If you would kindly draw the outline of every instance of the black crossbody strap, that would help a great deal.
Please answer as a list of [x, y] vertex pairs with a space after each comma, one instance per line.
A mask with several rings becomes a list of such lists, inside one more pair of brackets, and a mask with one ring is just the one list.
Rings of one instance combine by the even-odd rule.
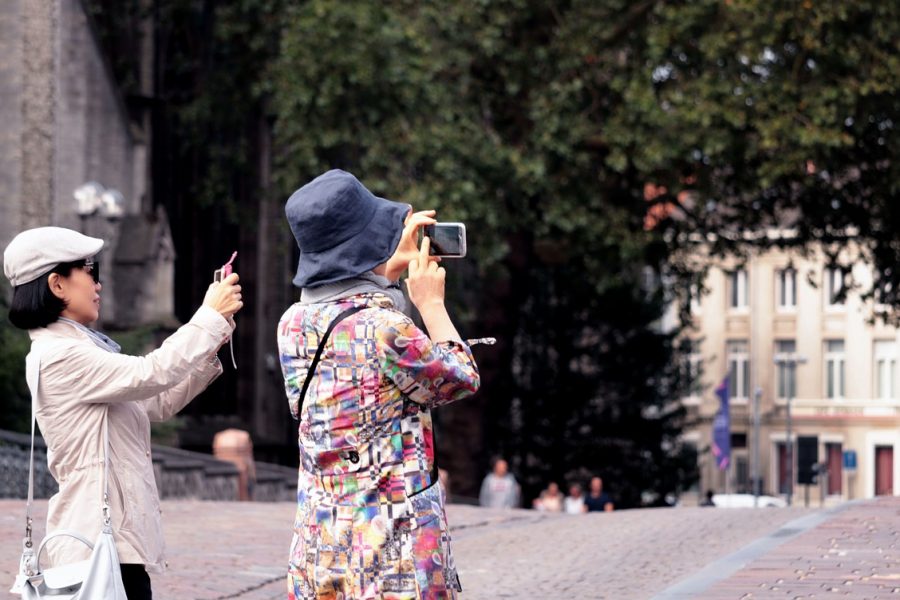
[[298, 421], [302, 421], [303, 411], [303, 406], [308, 388], [311, 383], [313, 375], [322, 355], [326, 343], [331, 333], [338, 323], [350, 316], [367, 308], [367, 306], [354, 306], [340, 313], [328, 326], [322, 338], [308, 370], [307, 375], [298, 400]]

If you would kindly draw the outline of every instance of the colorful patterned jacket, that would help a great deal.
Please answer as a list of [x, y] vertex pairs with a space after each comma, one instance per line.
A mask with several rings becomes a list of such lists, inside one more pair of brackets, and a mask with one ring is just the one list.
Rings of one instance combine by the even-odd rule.
[[[298, 501], [289, 565], [288, 590], [293, 599], [368, 598], [453, 598], [459, 585], [449, 548], [449, 539], [441, 487], [437, 482], [430, 408], [469, 396], [477, 390], [480, 379], [470, 348], [457, 342], [434, 343], [382, 294], [364, 294], [333, 303], [292, 305], [283, 316], [277, 329], [281, 363], [291, 412], [300, 419]], [[331, 333], [301, 408], [297, 403], [313, 356], [327, 327], [336, 316], [351, 306], [367, 307], [341, 321]]]

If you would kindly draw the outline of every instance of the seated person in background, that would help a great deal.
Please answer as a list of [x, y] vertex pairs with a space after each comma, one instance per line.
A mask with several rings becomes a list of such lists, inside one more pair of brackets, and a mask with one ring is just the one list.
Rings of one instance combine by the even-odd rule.
[[585, 503], [585, 499], [580, 485], [574, 482], [569, 489], [569, 494], [564, 501], [564, 511], [568, 514], [581, 514], [588, 511]]
[[585, 503], [588, 512], [612, 512], [614, 509], [614, 505], [610, 496], [603, 491], [603, 483], [601, 477], [593, 477], [590, 483], [590, 490], [585, 499]]
[[534, 500], [533, 504], [535, 509], [550, 512], [562, 512], [563, 508], [563, 496], [559, 489], [558, 483], [550, 482], [546, 490], [544, 490], [538, 498]]

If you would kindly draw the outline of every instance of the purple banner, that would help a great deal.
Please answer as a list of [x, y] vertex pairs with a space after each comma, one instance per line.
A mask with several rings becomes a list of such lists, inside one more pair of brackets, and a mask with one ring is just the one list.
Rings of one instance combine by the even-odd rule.
[[713, 433], [712, 450], [715, 457], [717, 467], [721, 470], [726, 470], [730, 462], [731, 447], [730, 430], [729, 389], [729, 379], [726, 375], [720, 386], [716, 388], [715, 392], [720, 400], [720, 409], [716, 415], [713, 424]]

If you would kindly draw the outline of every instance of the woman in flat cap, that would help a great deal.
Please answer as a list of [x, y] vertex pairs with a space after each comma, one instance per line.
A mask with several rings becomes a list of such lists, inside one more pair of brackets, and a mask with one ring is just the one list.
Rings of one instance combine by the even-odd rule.
[[[280, 356], [291, 413], [300, 421], [298, 502], [289, 561], [289, 599], [456, 598], [460, 585], [450, 551], [443, 491], [439, 482], [430, 409], [472, 395], [481, 381], [470, 348], [459, 336], [444, 306], [445, 272], [429, 254], [428, 237], [418, 247], [419, 228], [434, 222], [433, 211], [412, 213], [410, 206], [376, 197], [349, 173], [333, 169], [300, 188], [287, 202], [286, 215], [301, 252], [294, 284], [301, 289], [301, 300], [286, 311], [277, 327]], [[402, 312], [405, 302], [398, 280], [408, 267], [408, 295], [422, 317], [427, 333]]]
[[[209, 287], [201, 308], [158, 349], [143, 357], [122, 355], [117, 343], [89, 326], [99, 319], [102, 288], [96, 256], [104, 242], [61, 227], [41, 227], [18, 234], [4, 251], [4, 273], [14, 287], [8, 319], [16, 326], [29, 332], [33, 344], [27, 359], [29, 371], [38, 375], [29, 379], [37, 421], [47, 444], [48, 467], [60, 490], [49, 501], [46, 531], [73, 530], [93, 541], [101, 531], [105, 452], [108, 438], [108, 511], [128, 599], [152, 598], [149, 571], [161, 570], [165, 565], [159, 501], [151, 460], [150, 422], [170, 419], [223, 372], [216, 353], [233, 333], [233, 315], [243, 306], [236, 273]], [[77, 542], [48, 545], [51, 566], [87, 559], [89, 550]]]

